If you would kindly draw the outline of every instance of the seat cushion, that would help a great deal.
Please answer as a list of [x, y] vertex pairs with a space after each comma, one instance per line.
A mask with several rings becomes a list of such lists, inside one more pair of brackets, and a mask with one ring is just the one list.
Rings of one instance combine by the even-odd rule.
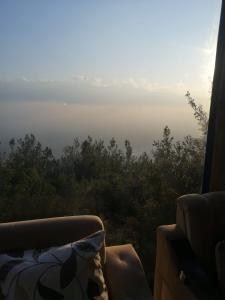
[[96, 296], [100, 300], [108, 300], [108, 295], [103, 275], [101, 263], [101, 259], [99, 251], [104, 243], [104, 231], [99, 231], [78, 241], [57, 247], [53, 247], [46, 249], [37, 249], [11, 252], [0, 255], [0, 281], [3, 294], [9, 300], [29, 300], [62, 299], [69, 300], [95, 299]]
[[105, 271], [107, 283], [109, 290], [109, 295], [111, 300], [152, 300], [152, 295], [146, 279], [144, 271], [140, 260], [136, 252], [131, 244], [127, 244], [125, 245], [120, 245], [116, 246], [106, 247], [106, 260]]
[[179, 198], [177, 202], [177, 226], [183, 231], [189, 242], [194, 252], [205, 267], [211, 272], [216, 272], [215, 251], [215, 246], [218, 241], [225, 239], [225, 192], [213, 192], [201, 195], [197, 194], [186, 195]]

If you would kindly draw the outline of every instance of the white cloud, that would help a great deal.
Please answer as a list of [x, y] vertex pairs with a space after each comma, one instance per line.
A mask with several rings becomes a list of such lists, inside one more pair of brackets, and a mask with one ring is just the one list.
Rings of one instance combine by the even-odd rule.
[[84, 82], [89, 85], [94, 87], [101, 88], [120, 88], [140, 90], [151, 93], [154, 92], [169, 92], [178, 93], [182, 92], [185, 93], [186, 86], [185, 86], [184, 82], [180, 81], [172, 84], [161, 84], [157, 82], [152, 81], [150, 78], [142, 77], [132, 77], [120, 79], [104, 79], [101, 77], [97, 77], [88, 75], [80, 74], [81, 75], [77, 75], [73, 76], [74, 80], [81, 81], [79, 82]]
[[26, 82], [30, 82], [30, 81], [27, 77], [23, 76], [22, 76], [21, 80]]
[[24, 79], [8, 81], [6, 82], [0, 81], [0, 101], [6, 101], [10, 100], [17, 101], [55, 101], [62, 102], [64, 106], [66, 106], [71, 103], [89, 104], [102, 103], [116, 103], [120, 104], [125, 103], [141, 103], [161, 105], [170, 101], [175, 98], [182, 97], [189, 88], [189, 86], [186, 87], [184, 82], [180, 81], [172, 84], [161, 84], [156, 82], [152, 82], [149, 78], [139, 77], [131, 77], [119, 79], [106, 79], [99, 76], [92, 76], [83, 74], [73, 75], [73, 79], [63, 81], [51, 80], [35, 80], [24, 78]]
[[109, 85], [104, 79], [100, 77], [97, 77], [81, 74], [77, 75], [75, 75], [74, 74], [73, 79], [76, 80], [87, 83], [88, 84], [95, 87], [108, 87]]

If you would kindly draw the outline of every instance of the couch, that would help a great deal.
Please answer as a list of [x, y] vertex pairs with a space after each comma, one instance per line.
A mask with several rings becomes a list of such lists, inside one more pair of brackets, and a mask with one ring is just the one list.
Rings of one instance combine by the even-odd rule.
[[[0, 224], [0, 252], [2, 253], [22, 249], [38, 249], [61, 245], [78, 240], [84, 237], [104, 228], [102, 221], [97, 216], [71, 216], [69, 217], [61, 217], [18, 222], [4, 223]], [[115, 246], [108, 247], [104, 246], [101, 250], [101, 257], [104, 265], [103, 270], [109, 294], [110, 300], [151, 300], [151, 293], [139, 258], [131, 244]]]
[[160, 226], [157, 230], [157, 247], [154, 289], [154, 300], [196, 300], [225, 299], [225, 202], [225, 192], [212, 192], [205, 194], [191, 194], [180, 197], [177, 201], [177, 205], [176, 224]]

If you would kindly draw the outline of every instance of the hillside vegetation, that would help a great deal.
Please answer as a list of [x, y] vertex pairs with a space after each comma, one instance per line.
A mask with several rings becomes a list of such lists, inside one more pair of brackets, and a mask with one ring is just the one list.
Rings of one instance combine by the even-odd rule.
[[180, 141], [174, 141], [169, 127], [165, 126], [161, 139], [154, 142], [151, 155], [144, 153], [140, 155], [134, 155], [129, 141], [125, 140], [125, 150], [120, 150], [114, 138], [106, 145], [103, 140], [94, 140], [90, 137], [84, 140], [75, 139], [72, 146], [66, 146], [60, 158], [56, 158], [49, 147], [44, 148], [32, 133], [23, 138], [9, 140], [10, 152], [7, 154], [1, 153], [0, 164], [0, 221], [4, 222], [58, 216], [84, 214], [95, 214], [101, 217], [106, 227], [108, 244], [132, 243], [143, 260], [148, 276], [152, 281], [153, 275], [155, 252], [155, 239], [156, 227], [161, 224], [175, 223], [175, 199], [182, 194], [200, 191], [205, 145], [205, 136], [207, 129], [207, 116], [200, 105], [199, 107], [188, 92], [186, 96], [202, 131], [202, 137], [197, 139], [189, 136]]

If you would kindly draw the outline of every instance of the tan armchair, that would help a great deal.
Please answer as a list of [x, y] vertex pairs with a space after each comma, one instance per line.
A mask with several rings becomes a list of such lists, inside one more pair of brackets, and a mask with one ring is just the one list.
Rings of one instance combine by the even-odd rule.
[[[2, 253], [7, 252], [12, 250], [40, 248], [44, 248], [52, 246], [62, 245], [70, 242], [78, 240], [99, 230], [103, 229], [103, 223], [97, 216], [72, 216], [70, 217], [65, 217], [45, 219], [19, 222], [5, 223], [0, 224], [0, 252]], [[140, 260], [132, 245], [128, 244], [126, 245], [107, 247], [104, 246], [101, 251], [101, 257], [104, 264], [104, 270], [103, 270], [109, 292], [110, 300], [151, 300], [151, 295]]]
[[176, 220], [177, 224], [161, 226], [157, 229], [157, 250], [155, 276], [154, 291], [154, 300], [192, 300], [225, 299], [225, 243], [220, 241], [225, 240], [225, 192], [215, 192], [201, 195], [195, 194], [182, 196], [177, 201], [177, 215]]

